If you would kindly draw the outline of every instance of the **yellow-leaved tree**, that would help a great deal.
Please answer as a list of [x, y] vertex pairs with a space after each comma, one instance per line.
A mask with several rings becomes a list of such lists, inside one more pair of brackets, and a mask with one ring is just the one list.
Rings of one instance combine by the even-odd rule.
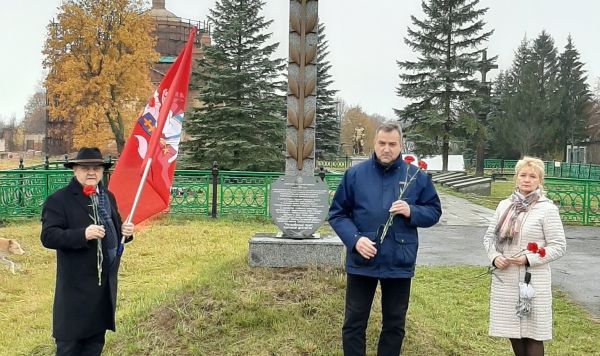
[[154, 26], [150, 17], [144, 10], [142, 0], [65, 0], [60, 7], [57, 21], [48, 25], [48, 33], [43, 52], [45, 56], [44, 65], [49, 73], [44, 83], [49, 96], [50, 116], [73, 124], [72, 143], [74, 148], [89, 145], [105, 147], [114, 140], [120, 154], [135, 120], [151, 94], [150, 67], [158, 60], [158, 54], [155, 50]]
[[355, 139], [356, 129], [359, 128], [365, 129], [360, 131], [363, 136], [363, 154], [368, 155], [373, 151], [375, 131], [378, 125], [376, 121], [368, 115], [358, 106], [356, 106], [347, 111], [342, 119], [340, 136], [341, 134], [342, 149], [345, 155], [354, 155], [353, 148]]

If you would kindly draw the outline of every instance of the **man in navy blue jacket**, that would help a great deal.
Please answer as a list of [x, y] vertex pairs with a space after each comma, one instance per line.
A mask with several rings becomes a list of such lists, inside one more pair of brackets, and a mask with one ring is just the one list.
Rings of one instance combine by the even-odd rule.
[[[430, 227], [437, 223], [442, 213], [439, 197], [429, 177], [413, 165], [403, 162], [401, 158], [401, 128], [395, 123], [385, 123], [376, 130], [373, 157], [347, 170], [335, 194], [329, 213], [329, 223], [344, 243], [347, 250], [346, 261], [347, 283], [344, 326], [342, 330], [344, 355], [366, 355], [365, 334], [372, 303], [377, 284], [381, 282], [383, 323], [378, 345], [378, 355], [399, 355], [405, 333], [405, 319], [409, 302], [411, 279], [414, 275], [418, 244], [417, 227]], [[393, 221], [385, 236], [381, 236], [390, 213], [394, 215]]]

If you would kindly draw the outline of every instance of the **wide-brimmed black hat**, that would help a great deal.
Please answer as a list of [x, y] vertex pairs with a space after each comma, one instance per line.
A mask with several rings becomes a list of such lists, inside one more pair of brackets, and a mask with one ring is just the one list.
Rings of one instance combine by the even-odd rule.
[[64, 166], [69, 169], [76, 165], [87, 166], [102, 166], [106, 169], [110, 168], [113, 164], [110, 162], [106, 162], [103, 158], [101, 152], [98, 148], [94, 147], [90, 148], [86, 147], [82, 147], [78, 152], [76, 158], [64, 163]]

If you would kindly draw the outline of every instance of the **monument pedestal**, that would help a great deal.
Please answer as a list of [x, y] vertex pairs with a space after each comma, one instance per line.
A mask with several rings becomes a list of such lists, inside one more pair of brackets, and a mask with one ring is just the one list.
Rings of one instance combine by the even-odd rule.
[[353, 166], [364, 161], [368, 160], [371, 157], [365, 156], [353, 156], [351, 157], [350, 158], [351, 162], [351, 166]]
[[344, 267], [345, 247], [338, 236], [327, 236], [319, 238], [295, 239], [289, 239], [277, 237], [275, 233], [257, 233], [250, 239], [249, 244], [248, 262], [250, 267], [300, 267], [321, 266], [339, 268]]

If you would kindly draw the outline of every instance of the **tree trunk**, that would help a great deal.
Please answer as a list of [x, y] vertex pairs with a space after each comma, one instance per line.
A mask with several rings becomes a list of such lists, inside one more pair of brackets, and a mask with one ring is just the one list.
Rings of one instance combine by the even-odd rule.
[[476, 169], [475, 176], [482, 177], [483, 177], [484, 173], [484, 147], [485, 149], [484, 141], [479, 137], [478, 136], [478, 141], [476, 147]]
[[[122, 125], [117, 126], [117, 124], [112, 118], [110, 114], [111, 113], [107, 111], [105, 114], [108, 120], [109, 125], [114, 135], [117, 146], [118, 155], [120, 155], [122, 152], [124, 148], [125, 143], [123, 130], [122, 129]], [[120, 113], [117, 113], [117, 119], [121, 120], [121, 116]]]
[[125, 143], [123, 139], [121, 138], [117, 138], [116, 141], [118, 154], [119, 156], [122, 152], [124, 148]]
[[443, 165], [442, 170], [445, 172], [449, 171], [448, 170], [448, 165], [449, 145], [449, 141], [448, 134], [444, 132], [442, 140], [442, 153]]

